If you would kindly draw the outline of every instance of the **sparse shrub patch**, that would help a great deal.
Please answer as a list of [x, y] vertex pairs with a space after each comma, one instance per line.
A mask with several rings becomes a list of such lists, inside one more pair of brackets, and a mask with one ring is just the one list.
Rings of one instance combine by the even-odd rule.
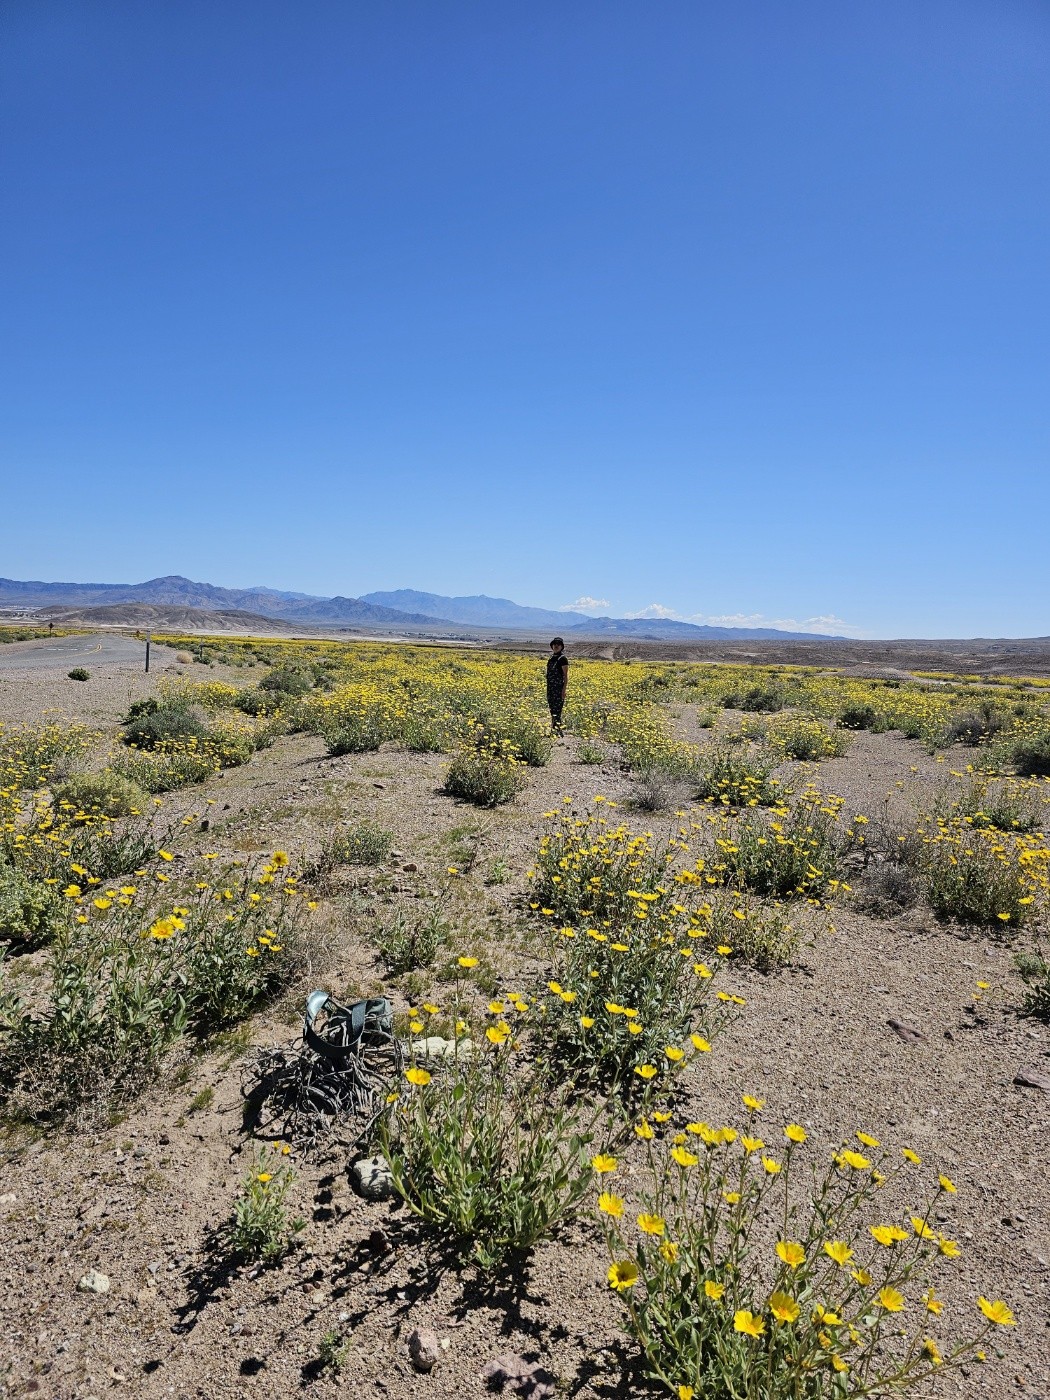
[[68, 678], [74, 681], [83, 682], [90, 680], [90, 672], [86, 669], [82, 667], [75, 667], [68, 672]]
[[885, 1150], [871, 1160], [879, 1141], [863, 1132], [836, 1152], [827, 1166], [802, 1164], [812, 1154], [806, 1130], [796, 1122], [776, 1131], [757, 1121], [763, 1101], [744, 1095], [749, 1117], [742, 1128], [690, 1122], [662, 1143], [648, 1142], [648, 1187], [618, 1177], [613, 1156], [595, 1205], [605, 1225], [610, 1257], [608, 1283], [623, 1299], [625, 1324], [642, 1352], [652, 1380], [680, 1400], [840, 1398], [895, 1394], [933, 1380], [968, 1359], [996, 1326], [1013, 1326], [1014, 1316], [1004, 1301], [979, 1298], [960, 1338], [947, 1336], [935, 1289], [939, 1272], [960, 1248], [935, 1227], [956, 1187], [948, 1178], [912, 1185], [915, 1203], [903, 1218], [879, 1208], [883, 1183], [917, 1169], [918, 1157], [910, 1148], [896, 1166]]
[[576, 1210], [592, 1179], [589, 1151], [601, 1111], [587, 1110], [568, 1088], [558, 1092], [514, 1062], [514, 1030], [502, 1016], [495, 1016], [476, 1051], [409, 1068], [396, 1099], [380, 1122], [380, 1142], [393, 1176], [395, 1189], [410, 1211], [484, 1269], [492, 1269], [513, 1252], [523, 1252], [550, 1235]]
[[256, 1150], [251, 1166], [243, 1176], [240, 1193], [234, 1205], [233, 1216], [226, 1228], [226, 1238], [229, 1249], [236, 1258], [271, 1265], [278, 1263], [290, 1250], [297, 1234], [305, 1227], [305, 1220], [291, 1216], [287, 1200], [296, 1178], [286, 1153], [288, 1149], [277, 1146]]
[[55, 785], [53, 789], [54, 801], [60, 809], [71, 812], [73, 819], [79, 821], [96, 816], [120, 817], [143, 811], [148, 806], [149, 798], [145, 791], [126, 777], [110, 769], [104, 769], [100, 772], [75, 774]]
[[454, 756], [446, 774], [445, 789], [449, 794], [483, 807], [493, 807], [511, 802], [525, 784], [524, 764], [520, 763], [509, 744], [494, 742], [490, 744], [465, 746]]
[[32, 878], [21, 870], [0, 860], [0, 942], [19, 948], [35, 948], [49, 942], [67, 926], [69, 919], [69, 904], [54, 886]]
[[783, 799], [784, 791], [771, 776], [777, 760], [765, 751], [723, 742], [715, 743], [703, 751], [697, 763], [696, 795], [699, 800], [736, 808], [772, 804]]

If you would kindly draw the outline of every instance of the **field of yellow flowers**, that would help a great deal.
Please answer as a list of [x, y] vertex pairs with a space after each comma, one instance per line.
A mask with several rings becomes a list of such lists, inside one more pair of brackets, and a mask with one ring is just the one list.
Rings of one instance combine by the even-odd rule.
[[[102, 675], [65, 689], [40, 672], [37, 718], [0, 716], [0, 1109], [3, 1115], [0, 1330], [11, 1340], [6, 1393], [267, 1394], [517, 1394], [778, 1400], [801, 1396], [1050, 1394], [1050, 1113], [1050, 694], [1038, 684], [944, 678], [868, 682], [815, 668], [573, 661], [564, 739], [551, 735], [537, 659], [508, 652], [398, 645], [172, 637], [148, 686]], [[394, 1036], [365, 1114], [307, 1138], [269, 1111], [257, 1055], [279, 1045], [294, 1059], [306, 994], [320, 986], [342, 1003], [387, 997]]]

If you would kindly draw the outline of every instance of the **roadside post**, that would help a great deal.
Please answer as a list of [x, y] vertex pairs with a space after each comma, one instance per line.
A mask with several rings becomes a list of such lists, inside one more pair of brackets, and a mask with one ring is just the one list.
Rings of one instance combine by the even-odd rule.
[[150, 668], [150, 649], [152, 637], [151, 634], [147, 634], [145, 656], [145, 672], [148, 673]]

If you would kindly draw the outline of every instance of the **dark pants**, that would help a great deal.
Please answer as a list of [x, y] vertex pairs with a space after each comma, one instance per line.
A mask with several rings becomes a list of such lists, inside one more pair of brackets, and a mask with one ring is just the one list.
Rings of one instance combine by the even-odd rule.
[[556, 693], [548, 692], [547, 701], [551, 715], [553, 728], [560, 733], [562, 728], [562, 714], [564, 703], [564, 692]]

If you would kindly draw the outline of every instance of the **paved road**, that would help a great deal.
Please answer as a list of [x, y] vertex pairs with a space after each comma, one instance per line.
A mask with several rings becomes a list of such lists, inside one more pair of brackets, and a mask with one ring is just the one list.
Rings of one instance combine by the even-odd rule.
[[[100, 633], [96, 634], [51, 638], [0, 645], [0, 671], [48, 669], [68, 670], [76, 666], [116, 668], [127, 670], [144, 670], [145, 643], [122, 635]], [[158, 662], [171, 656], [164, 650], [155, 646], [151, 658]]]

